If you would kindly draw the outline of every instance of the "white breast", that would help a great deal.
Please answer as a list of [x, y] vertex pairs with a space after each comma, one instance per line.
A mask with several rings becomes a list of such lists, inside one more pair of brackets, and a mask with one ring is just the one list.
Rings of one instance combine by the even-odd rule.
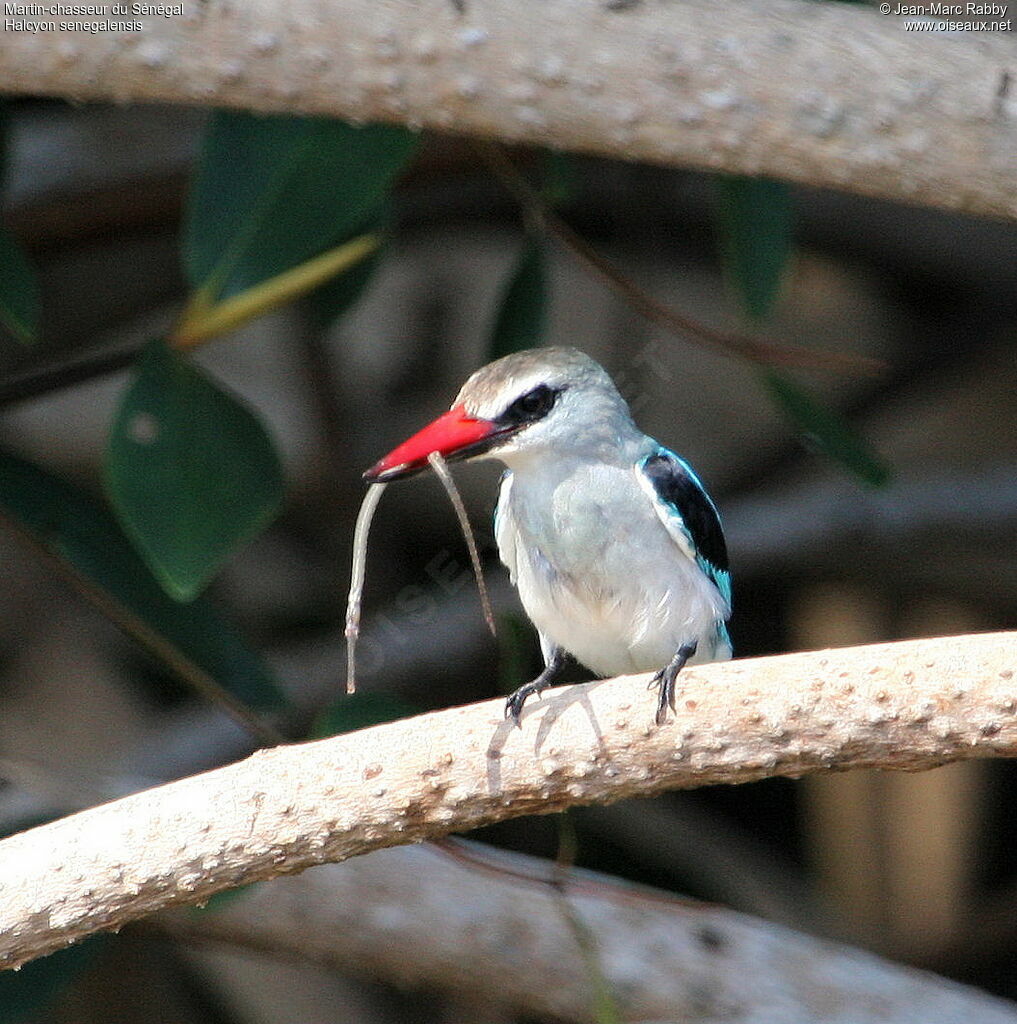
[[656, 670], [667, 664], [679, 646], [694, 639], [700, 644], [694, 662], [730, 657], [726, 635], [716, 627], [727, 614], [726, 603], [714, 585], [668, 533], [636, 479], [634, 468], [582, 463], [549, 473], [507, 473], [501, 488], [496, 519], [496, 537], [501, 557], [508, 568], [527, 613], [539, 631], [600, 676]]

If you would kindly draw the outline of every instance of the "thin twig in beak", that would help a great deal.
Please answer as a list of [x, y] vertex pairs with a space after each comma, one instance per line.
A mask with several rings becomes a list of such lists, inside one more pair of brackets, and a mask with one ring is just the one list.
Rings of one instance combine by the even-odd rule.
[[435, 450], [428, 455], [428, 461], [446, 490], [457, 515], [469, 553], [477, 584], [484, 617], [492, 635], [497, 635], [494, 617], [488, 594], [478, 551], [465, 506], [452, 476], [442, 455]]
[[386, 483], [374, 483], [367, 488], [355, 525], [353, 560], [351, 572], [351, 582], [346, 613], [345, 635], [347, 642], [347, 673], [346, 690], [347, 694], [355, 694], [355, 649], [360, 627], [361, 601], [366, 571], [367, 544], [370, 526], [382, 493], [386, 487]]

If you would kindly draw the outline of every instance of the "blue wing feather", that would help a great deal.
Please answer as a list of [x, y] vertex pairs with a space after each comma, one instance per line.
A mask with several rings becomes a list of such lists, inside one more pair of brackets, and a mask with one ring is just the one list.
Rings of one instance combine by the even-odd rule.
[[669, 528], [675, 528], [687, 540], [694, 558], [702, 570], [713, 582], [730, 606], [731, 600], [731, 587], [727, 549], [718, 511], [692, 467], [681, 457], [662, 446], [640, 461], [639, 468], [648, 481], [657, 500], [666, 511]]

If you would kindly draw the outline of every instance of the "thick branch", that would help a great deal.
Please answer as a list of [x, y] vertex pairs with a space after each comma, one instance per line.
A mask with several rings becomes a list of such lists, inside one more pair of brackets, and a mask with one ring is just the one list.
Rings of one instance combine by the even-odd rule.
[[282, 11], [274, 0], [224, 5], [185, 0], [183, 17], [143, 17], [141, 32], [5, 31], [0, 56], [0, 90], [83, 99], [148, 100], [335, 115], [356, 120], [381, 120], [662, 163], [769, 176], [912, 202], [1012, 218], [1017, 216], [1017, 92], [1013, 43], [1006, 33], [941, 34], [905, 31], [904, 19], [854, 7], [787, 0], [686, 0], [679, 4], [615, 4], [577, 0], [466, 2], [464, 15], [448, 0], [343, 0], [290, 0]]
[[[562, 909], [561, 896], [550, 886], [461, 864], [431, 846], [398, 849], [259, 886], [237, 901], [207, 915], [177, 914], [158, 922], [184, 938], [220, 940], [283, 955], [293, 955], [406, 987], [472, 994], [535, 1016], [580, 1022], [595, 1021], [591, 978]], [[927, 973], [886, 963], [879, 957], [720, 908], [666, 897], [583, 872], [571, 876], [565, 891], [572, 908], [595, 937], [598, 964], [625, 1020], [695, 1020], [703, 1024], [737, 1021], [747, 1024], [878, 1024], [922, 1024], [971, 1021], [1015, 1024], [1017, 1007]], [[505, 870], [546, 877], [543, 863], [515, 855], [504, 859]]]
[[455, 708], [323, 741], [261, 751], [241, 762], [92, 809], [0, 842], [0, 965], [14, 966], [98, 930], [112, 928], [172, 904], [201, 901], [224, 888], [508, 818], [677, 788], [859, 766], [920, 769], [964, 758], [1017, 755], [1017, 689], [1013, 679], [1017, 634], [1003, 633], [906, 642], [730, 662], [684, 670], [677, 716], [658, 729], [644, 675], [558, 689], [529, 708], [518, 731], [504, 720], [501, 700]]

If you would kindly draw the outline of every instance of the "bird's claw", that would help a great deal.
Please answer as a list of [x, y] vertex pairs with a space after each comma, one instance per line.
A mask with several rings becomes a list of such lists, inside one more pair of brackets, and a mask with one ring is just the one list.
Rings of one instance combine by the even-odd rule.
[[506, 699], [505, 712], [505, 717], [512, 720], [517, 728], [521, 728], [520, 715], [528, 698], [533, 695], [540, 697], [541, 693], [550, 683], [539, 678], [521, 686]]
[[698, 643], [694, 641], [681, 646], [670, 663], [655, 674], [650, 681], [648, 688], [660, 687], [655, 721], [659, 727], [666, 722], [668, 709], [676, 712], [676, 688], [675, 684], [677, 676], [688, 660], [696, 653]]
[[517, 727], [521, 728], [520, 716], [526, 701], [529, 697], [535, 694], [539, 697], [543, 690], [547, 689], [561, 670], [565, 659], [562, 651], [556, 648], [550, 658], [543, 671], [534, 679], [520, 687], [507, 698], [505, 708], [505, 717], [512, 720]]
[[654, 674], [647, 689], [657, 688], [659, 692], [657, 707], [654, 720], [659, 727], [666, 722], [668, 707], [672, 711], [676, 711], [675, 679], [678, 672], [670, 673], [670, 666]]
[[511, 719], [517, 728], [521, 728], [521, 723], [520, 716], [526, 700], [532, 691], [526, 693], [527, 687], [524, 686], [519, 689], [510, 695], [506, 700], [504, 715], [506, 719]]

